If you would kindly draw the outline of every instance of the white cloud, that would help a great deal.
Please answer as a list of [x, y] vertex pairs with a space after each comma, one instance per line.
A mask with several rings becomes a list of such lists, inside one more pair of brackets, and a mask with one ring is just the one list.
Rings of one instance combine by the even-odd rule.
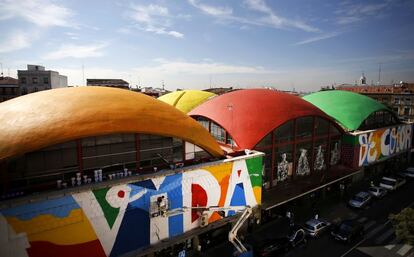
[[249, 9], [260, 13], [265, 15], [258, 17], [242, 17], [234, 15], [232, 8], [225, 6], [215, 6], [207, 5], [202, 3], [198, 0], [187, 0], [191, 5], [200, 10], [206, 14], [214, 17], [220, 20], [252, 25], [259, 26], [267, 26], [280, 29], [283, 28], [294, 28], [302, 30], [308, 32], [316, 32], [320, 30], [318, 29], [298, 20], [289, 19], [282, 17], [278, 15], [266, 4], [264, 0], [245, 0], [245, 6]]
[[0, 41], [0, 53], [4, 53], [11, 52], [19, 50], [30, 47], [31, 46], [31, 42], [35, 36], [31, 34], [22, 31], [16, 30], [8, 35], [8, 36], [3, 39], [5, 40]]
[[103, 53], [101, 50], [107, 46], [107, 44], [99, 43], [100, 44], [83, 45], [65, 44], [60, 46], [60, 48], [56, 50], [51, 52], [44, 57], [44, 59], [50, 60], [54, 60], [68, 58], [80, 58], [95, 57], [99, 57], [103, 55]]
[[73, 11], [66, 7], [56, 4], [51, 1], [47, 0], [0, 0], [0, 20], [4, 20], [14, 18], [20, 18], [25, 20], [38, 26], [45, 27], [59, 26], [64, 27], [71, 27], [76, 26], [69, 20], [73, 15]]
[[309, 38], [305, 40], [296, 43], [293, 45], [302, 45], [311, 43], [327, 39], [335, 37], [341, 34], [338, 32], [333, 32], [331, 33], [323, 34], [315, 37]]
[[172, 61], [160, 58], [153, 60], [156, 61], [158, 65], [154, 66], [140, 67], [135, 69], [140, 73], [145, 74], [190, 74], [194, 75], [223, 74], [257, 74], [272, 73], [273, 71], [266, 70], [262, 67], [258, 66], [244, 66], [224, 64], [215, 62], [212, 62], [212, 60], [204, 60], [201, 62], [175, 61]]
[[201, 3], [197, 0], [188, 0], [189, 3], [195, 7], [199, 9], [207, 14], [214, 16], [228, 16], [232, 15], [233, 11], [232, 8], [228, 7], [214, 6]]
[[356, 4], [345, 2], [335, 13], [339, 16], [336, 18], [336, 22], [341, 25], [344, 25], [358, 22], [363, 20], [367, 18], [377, 17], [381, 17], [381, 13], [384, 9], [388, 7], [390, 0], [382, 3], [368, 4], [359, 4], [361, 3]]
[[[172, 17], [169, 12], [168, 8], [159, 5], [151, 4], [147, 6], [133, 4], [128, 12], [126, 16], [134, 22], [136, 23], [136, 27], [144, 31], [151, 32], [156, 34], [167, 35], [177, 38], [183, 38], [184, 34], [175, 30], [170, 29], [172, 25]], [[123, 33], [130, 28], [120, 29], [120, 30]]]

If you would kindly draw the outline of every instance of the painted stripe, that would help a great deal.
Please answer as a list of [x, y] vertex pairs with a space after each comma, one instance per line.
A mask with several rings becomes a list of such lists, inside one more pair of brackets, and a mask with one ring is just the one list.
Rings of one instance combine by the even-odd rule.
[[380, 244], [382, 243], [389, 237], [393, 234], [394, 234], [394, 231], [392, 227], [390, 228], [384, 233], [379, 237], [377, 238], [375, 242], [376, 244]]
[[358, 222], [360, 223], [364, 223], [369, 219], [367, 217], [362, 217], [358, 219]]
[[398, 254], [402, 256], [403, 256], [414, 247], [412, 246], [407, 244], [403, 244], [405, 245], [396, 253]]
[[370, 221], [370, 222], [364, 225], [364, 230], [366, 231], [374, 225], [377, 223], [374, 221]]
[[376, 234], [385, 227], [385, 224], [381, 224], [383, 225], [380, 225], [372, 230], [367, 234], [367, 238], [370, 238]]
[[386, 249], [391, 250], [397, 245], [395, 244], [398, 244], [400, 240], [398, 238], [394, 238], [389, 244], [384, 246]]

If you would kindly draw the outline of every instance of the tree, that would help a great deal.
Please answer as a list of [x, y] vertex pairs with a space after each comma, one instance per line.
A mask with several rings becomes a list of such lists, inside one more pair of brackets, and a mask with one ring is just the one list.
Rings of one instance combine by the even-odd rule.
[[400, 213], [396, 214], [391, 214], [388, 218], [392, 221], [397, 238], [401, 239], [402, 240], [406, 243], [412, 245], [414, 245], [414, 209], [410, 208], [404, 208]]

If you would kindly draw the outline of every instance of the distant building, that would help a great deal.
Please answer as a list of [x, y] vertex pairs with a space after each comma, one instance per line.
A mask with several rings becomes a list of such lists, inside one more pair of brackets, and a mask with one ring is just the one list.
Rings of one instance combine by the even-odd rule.
[[27, 70], [18, 70], [18, 78], [21, 95], [25, 95], [26, 94], [44, 90], [59, 88], [67, 87], [67, 77], [59, 74], [57, 71], [45, 70], [45, 66], [35, 65], [27, 65]]
[[233, 87], [216, 87], [218, 88], [213, 88], [205, 89], [203, 90], [209, 92], [219, 95], [229, 92], [230, 92], [234, 90]]
[[20, 95], [19, 85], [18, 84], [18, 80], [14, 78], [10, 77], [5, 77], [1, 76], [0, 79], [0, 102], [2, 102], [16, 97]]
[[414, 83], [406, 83], [402, 82], [394, 85], [364, 85], [358, 86], [346, 84], [341, 85], [336, 87], [336, 89], [349, 91], [359, 93], [370, 97], [382, 103], [387, 106], [391, 109], [397, 114], [400, 119], [408, 121], [414, 121]]
[[166, 90], [165, 87], [161, 88], [145, 87], [139, 87], [135, 89], [133, 89], [133, 91], [142, 93], [152, 97], [157, 98], [163, 95], [170, 93], [171, 91]]
[[129, 83], [122, 79], [87, 79], [87, 86], [95, 86], [110, 87], [124, 89], [130, 89], [129, 87]]

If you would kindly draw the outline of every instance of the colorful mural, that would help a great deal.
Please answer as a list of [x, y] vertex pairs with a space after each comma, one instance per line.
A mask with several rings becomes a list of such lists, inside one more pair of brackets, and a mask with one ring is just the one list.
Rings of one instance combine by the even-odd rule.
[[[53, 199], [30, 203], [7, 209], [0, 210], [0, 256], [25, 256], [36, 257], [69, 256], [85, 257], [116, 256], [156, 243], [164, 239], [179, 235], [200, 226], [200, 213], [190, 207], [218, 206], [222, 207], [239, 206], [256, 206], [261, 204], [261, 191], [263, 166], [261, 154], [244, 158], [229, 159], [219, 163], [209, 164], [197, 169], [171, 175], [105, 188], [91, 190]], [[207, 211], [210, 223], [222, 218], [216, 211]], [[160, 199], [166, 200], [167, 211], [159, 212]], [[226, 209], [224, 217], [234, 215], [235, 211]]]
[[371, 132], [358, 135], [359, 151], [359, 166], [366, 165], [380, 160], [409, 149], [411, 148], [412, 130], [412, 125], [403, 125], [384, 129], [379, 129]]

